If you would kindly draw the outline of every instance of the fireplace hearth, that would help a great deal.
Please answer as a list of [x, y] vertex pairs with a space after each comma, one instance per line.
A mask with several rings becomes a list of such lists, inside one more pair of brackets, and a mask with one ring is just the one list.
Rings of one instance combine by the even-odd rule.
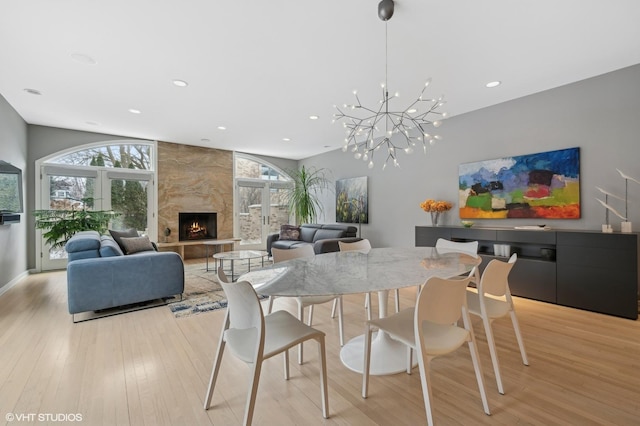
[[213, 239], [217, 239], [217, 213], [213, 212], [181, 212], [179, 215], [179, 241], [187, 241]]

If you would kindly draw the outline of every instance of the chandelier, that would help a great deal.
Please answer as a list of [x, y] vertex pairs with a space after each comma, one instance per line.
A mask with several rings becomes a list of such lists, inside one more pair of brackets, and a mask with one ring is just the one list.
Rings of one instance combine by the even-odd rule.
[[385, 22], [385, 82], [381, 85], [382, 91], [382, 97], [377, 108], [363, 106], [356, 91], [353, 92], [357, 103], [351, 105], [335, 106], [334, 122], [342, 121], [346, 134], [342, 150], [351, 152], [356, 159], [367, 162], [370, 169], [374, 167], [374, 157], [378, 152], [378, 157], [387, 153], [382, 169], [384, 170], [389, 161], [399, 168], [397, 153], [402, 150], [407, 154], [413, 153], [414, 147], [422, 145], [425, 155], [427, 151], [427, 146], [434, 145], [436, 141], [443, 139], [440, 135], [432, 134], [431, 127], [438, 128], [441, 124], [441, 120], [447, 117], [446, 113], [437, 110], [445, 104], [442, 96], [437, 99], [432, 99], [423, 97], [425, 91], [432, 81], [429, 77], [418, 98], [407, 106], [404, 110], [391, 110], [391, 100], [398, 97], [398, 92], [390, 97], [387, 83], [388, 53], [387, 28], [387, 21], [392, 17], [394, 10], [394, 0], [382, 0], [378, 5], [378, 17]]

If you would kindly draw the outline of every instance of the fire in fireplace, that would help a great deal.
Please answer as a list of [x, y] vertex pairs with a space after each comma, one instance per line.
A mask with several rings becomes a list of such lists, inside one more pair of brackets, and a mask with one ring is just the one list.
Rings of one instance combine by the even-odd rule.
[[213, 212], [201, 212], [199, 213], [179, 213], [179, 241], [185, 241], [194, 240], [213, 239], [217, 239], [217, 213]]

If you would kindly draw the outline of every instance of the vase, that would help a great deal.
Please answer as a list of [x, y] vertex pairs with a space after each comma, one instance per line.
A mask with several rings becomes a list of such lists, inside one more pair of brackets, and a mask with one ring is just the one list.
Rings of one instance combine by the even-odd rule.
[[431, 218], [432, 226], [440, 226], [440, 219], [441, 217], [440, 212], [434, 211], [436, 212], [431, 211], [433, 212], [430, 212]]

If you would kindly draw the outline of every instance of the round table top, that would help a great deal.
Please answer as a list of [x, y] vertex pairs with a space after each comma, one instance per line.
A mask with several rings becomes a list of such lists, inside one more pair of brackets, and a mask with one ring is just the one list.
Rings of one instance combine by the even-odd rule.
[[431, 247], [414, 247], [412, 248], [375, 248], [366, 253], [355, 251], [325, 253], [311, 257], [294, 259], [278, 263], [241, 275], [238, 281], [249, 281], [254, 287], [257, 293], [264, 295], [293, 297], [350, 294], [387, 290], [424, 284], [427, 279], [433, 276], [448, 278], [467, 273], [480, 264], [482, 258], [449, 249], [438, 249]]
[[225, 260], [242, 260], [259, 258], [268, 256], [268, 253], [266, 251], [252, 250], [241, 250], [237, 251], [220, 252], [213, 255], [214, 259]]

